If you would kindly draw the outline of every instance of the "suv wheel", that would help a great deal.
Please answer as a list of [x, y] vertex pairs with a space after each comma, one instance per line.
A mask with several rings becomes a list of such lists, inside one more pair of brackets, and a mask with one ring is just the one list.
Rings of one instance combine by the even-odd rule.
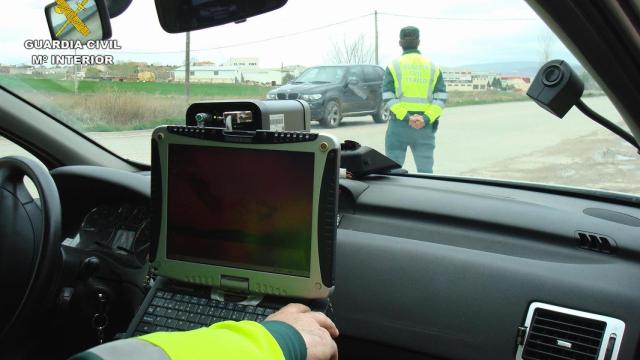
[[325, 109], [324, 115], [320, 122], [321, 125], [326, 128], [335, 128], [339, 126], [342, 119], [342, 116], [340, 104], [336, 100], [331, 100], [326, 104]]
[[386, 106], [384, 102], [381, 102], [378, 108], [378, 109], [372, 116], [375, 123], [387, 123], [389, 120], [391, 115], [389, 106]]

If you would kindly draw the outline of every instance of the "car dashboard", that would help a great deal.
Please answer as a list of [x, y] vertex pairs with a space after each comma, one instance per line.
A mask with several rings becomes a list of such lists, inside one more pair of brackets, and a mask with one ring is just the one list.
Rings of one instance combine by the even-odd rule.
[[115, 260], [132, 267], [143, 267], [148, 260], [150, 244], [150, 212], [147, 204], [140, 204], [123, 202], [112, 204], [102, 204], [90, 210], [84, 217], [77, 231], [70, 231], [71, 235], [75, 232], [75, 236], [67, 238], [61, 244], [88, 252], [95, 252], [110, 256]]
[[88, 253], [95, 252], [109, 257], [125, 266], [136, 268], [146, 266], [150, 245], [150, 207], [148, 183], [148, 177], [104, 168], [77, 166], [56, 169], [52, 173], [59, 190], [63, 209], [63, 246]]
[[[640, 285], [638, 281], [640, 245], [636, 231], [640, 224], [640, 210], [633, 204], [606, 202], [593, 198], [505, 186], [471, 183], [438, 177], [374, 176], [361, 181], [341, 178], [336, 263], [336, 289], [332, 297], [332, 317], [341, 331], [338, 343], [342, 358], [378, 357], [381, 353], [397, 359], [514, 359], [537, 340], [531, 334], [544, 330], [532, 351], [557, 353], [565, 358], [603, 359], [612, 331], [602, 330], [599, 341], [580, 348], [580, 338], [572, 337], [571, 350], [545, 340], [568, 330], [553, 328], [565, 316], [576, 314], [621, 322], [611, 347], [620, 359], [637, 358], [640, 334]], [[135, 269], [147, 258], [149, 238], [149, 173], [131, 173], [103, 168], [74, 166], [57, 169], [51, 172], [59, 187], [63, 206], [66, 242], [73, 250], [101, 254], [123, 268]], [[557, 310], [560, 317], [538, 325], [531, 318], [537, 307]], [[586, 318], [577, 317], [570, 327], [579, 331]], [[130, 305], [129, 313], [134, 312], [142, 299], [139, 295]], [[124, 331], [125, 320], [113, 333]], [[139, 285], [145, 279], [138, 274]]]

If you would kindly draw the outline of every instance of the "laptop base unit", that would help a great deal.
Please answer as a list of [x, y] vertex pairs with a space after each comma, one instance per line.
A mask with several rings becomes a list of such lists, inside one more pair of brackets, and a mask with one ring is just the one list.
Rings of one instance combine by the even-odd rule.
[[329, 297], [334, 288], [334, 264], [337, 221], [337, 195], [340, 148], [334, 137], [321, 134], [261, 131], [249, 132], [227, 131], [223, 129], [180, 126], [157, 127], [152, 136], [151, 217], [152, 238], [151, 261], [156, 277], [150, 290], [128, 329], [127, 337], [158, 331], [177, 331], [194, 329], [227, 320], [262, 320], [288, 303], [294, 302], [306, 304], [314, 310], [326, 312], [330, 307]]
[[135, 317], [127, 330], [127, 337], [138, 336], [159, 331], [183, 331], [209, 326], [218, 322], [229, 320], [238, 321], [244, 320], [263, 321], [266, 317], [289, 303], [295, 302], [302, 303], [310, 307], [313, 311], [330, 312], [330, 306], [329, 299], [317, 299], [313, 300], [277, 297], [271, 296], [259, 296], [258, 299], [251, 297], [237, 296], [225, 293], [222, 300], [216, 295], [212, 296], [212, 290], [215, 294], [215, 289], [207, 287], [198, 287], [191, 284], [177, 282], [160, 276], [155, 282]]

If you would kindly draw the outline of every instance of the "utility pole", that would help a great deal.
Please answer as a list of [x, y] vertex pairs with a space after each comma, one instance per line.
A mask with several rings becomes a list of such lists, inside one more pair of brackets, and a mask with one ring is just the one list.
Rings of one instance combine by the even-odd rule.
[[186, 38], [185, 61], [185, 95], [187, 100], [187, 102], [190, 96], [190, 32], [186, 31]]
[[379, 66], [379, 57], [378, 52], [379, 54], [378, 43], [378, 13], [376, 9], [374, 12], [374, 25], [375, 33], [374, 31], [375, 39], [375, 64]]

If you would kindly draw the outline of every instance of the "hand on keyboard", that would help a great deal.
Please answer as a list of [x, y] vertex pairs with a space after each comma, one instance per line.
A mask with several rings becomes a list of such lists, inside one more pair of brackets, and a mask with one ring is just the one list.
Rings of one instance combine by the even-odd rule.
[[265, 320], [275, 320], [287, 323], [295, 328], [302, 336], [305, 342], [307, 349], [307, 360], [320, 360], [337, 359], [338, 355], [337, 345], [333, 339], [339, 335], [339, 332], [333, 321], [324, 314], [319, 312], [312, 312], [309, 307], [301, 304], [289, 304], [278, 311], [268, 316]]
[[133, 335], [137, 336], [158, 331], [175, 331], [190, 330], [208, 326], [222, 321], [231, 320], [237, 321], [246, 320], [261, 322], [269, 315], [275, 312], [282, 305], [272, 304], [262, 304], [258, 306], [243, 305], [238, 303], [217, 301], [206, 297], [193, 296], [161, 290], [157, 292], [136, 329]]

